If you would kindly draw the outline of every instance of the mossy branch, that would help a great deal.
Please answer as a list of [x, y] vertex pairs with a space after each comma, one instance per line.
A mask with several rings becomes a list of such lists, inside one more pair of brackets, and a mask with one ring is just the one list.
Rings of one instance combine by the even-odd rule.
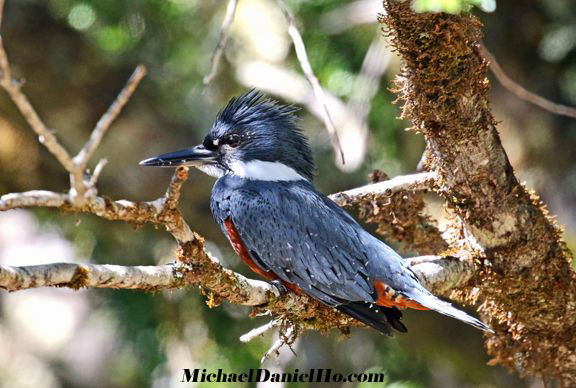
[[402, 105], [402, 117], [412, 122], [413, 129], [424, 134], [428, 152], [427, 169], [437, 172], [436, 190], [445, 200], [451, 217], [449, 245], [487, 257], [480, 264], [481, 272], [472, 279], [472, 287], [464, 288], [456, 293], [464, 301], [481, 302], [480, 309], [484, 318], [497, 332], [487, 338], [487, 348], [496, 363], [500, 363], [523, 374], [535, 374], [558, 379], [566, 386], [576, 386], [576, 276], [570, 264], [572, 258], [560, 236], [560, 230], [536, 195], [519, 183], [500, 141], [487, 97], [489, 83], [486, 77], [487, 63], [481, 52], [482, 24], [472, 14], [416, 13], [410, 7], [409, 2], [387, 0], [383, 2], [387, 14], [381, 18], [394, 47], [404, 60], [405, 65], [396, 80], [396, 92]]

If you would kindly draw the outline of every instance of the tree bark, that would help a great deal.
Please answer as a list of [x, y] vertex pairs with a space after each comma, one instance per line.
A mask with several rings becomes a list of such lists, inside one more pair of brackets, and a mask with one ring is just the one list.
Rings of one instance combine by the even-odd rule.
[[446, 201], [452, 220], [453, 235], [449, 245], [478, 253], [488, 258], [480, 263], [481, 271], [468, 286], [452, 294], [468, 302], [482, 301], [480, 309], [496, 333], [487, 337], [487, 348], [495, 363], [500, 363], [525, 375], [538, 375], [559, 380], [565, 386], [576, 386], [576, 290], [575, 275], [570, 265], [571, 256], [560, 236], [561, 232], [538, 197], [519, 183], [500, 141], [488, 103], [487, 61], [480, 55], [481, 23], [471, 14], [452, 15], [413, 12], [408, 1], [384, 0], [386, 15], [381, 18], [386, 32], [405, 63], [395, 82], [402, 108], [402, 116], [412, 122], [414, 130], [424, 133], [428, 154], [427, 169], [438, 173], [437, 191]]

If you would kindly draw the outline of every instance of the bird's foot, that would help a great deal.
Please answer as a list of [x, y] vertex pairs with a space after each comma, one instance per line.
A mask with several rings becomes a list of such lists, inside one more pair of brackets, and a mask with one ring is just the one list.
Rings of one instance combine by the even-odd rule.
[[278, 292], [280, 298], [281, 297], [282, 297], [288, 293], [288, 289], [286, 287], [281, 281], [277, 280], [273, 280], [269, 282], [273, 287], [275, 287]]

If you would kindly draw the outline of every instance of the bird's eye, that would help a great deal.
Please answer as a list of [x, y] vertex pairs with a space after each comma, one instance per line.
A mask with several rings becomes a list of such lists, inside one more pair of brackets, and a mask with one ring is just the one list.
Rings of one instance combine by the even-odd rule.
[[226, 140], [226, 142], [224, 143], [233, 148], [236, 148], [240, 143], [240, 136], [236, 134], [232, 134]]
[[217, 148], [217, 144], [216, 144], [211, 136], [206, 136], [203, 142], [203, 144], [204, 148], [211, 151], [215, 151]]

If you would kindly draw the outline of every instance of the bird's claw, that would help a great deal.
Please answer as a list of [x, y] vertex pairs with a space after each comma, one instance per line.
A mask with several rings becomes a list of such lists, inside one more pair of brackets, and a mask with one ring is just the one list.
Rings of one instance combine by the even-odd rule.
[[273, 280], [269, 283], [274, 287], [275, 287], [278, 292], [279, 296], [282, 297], [288, 293], [288, 289], [286, 287], [281, 281], [277, 280]]

